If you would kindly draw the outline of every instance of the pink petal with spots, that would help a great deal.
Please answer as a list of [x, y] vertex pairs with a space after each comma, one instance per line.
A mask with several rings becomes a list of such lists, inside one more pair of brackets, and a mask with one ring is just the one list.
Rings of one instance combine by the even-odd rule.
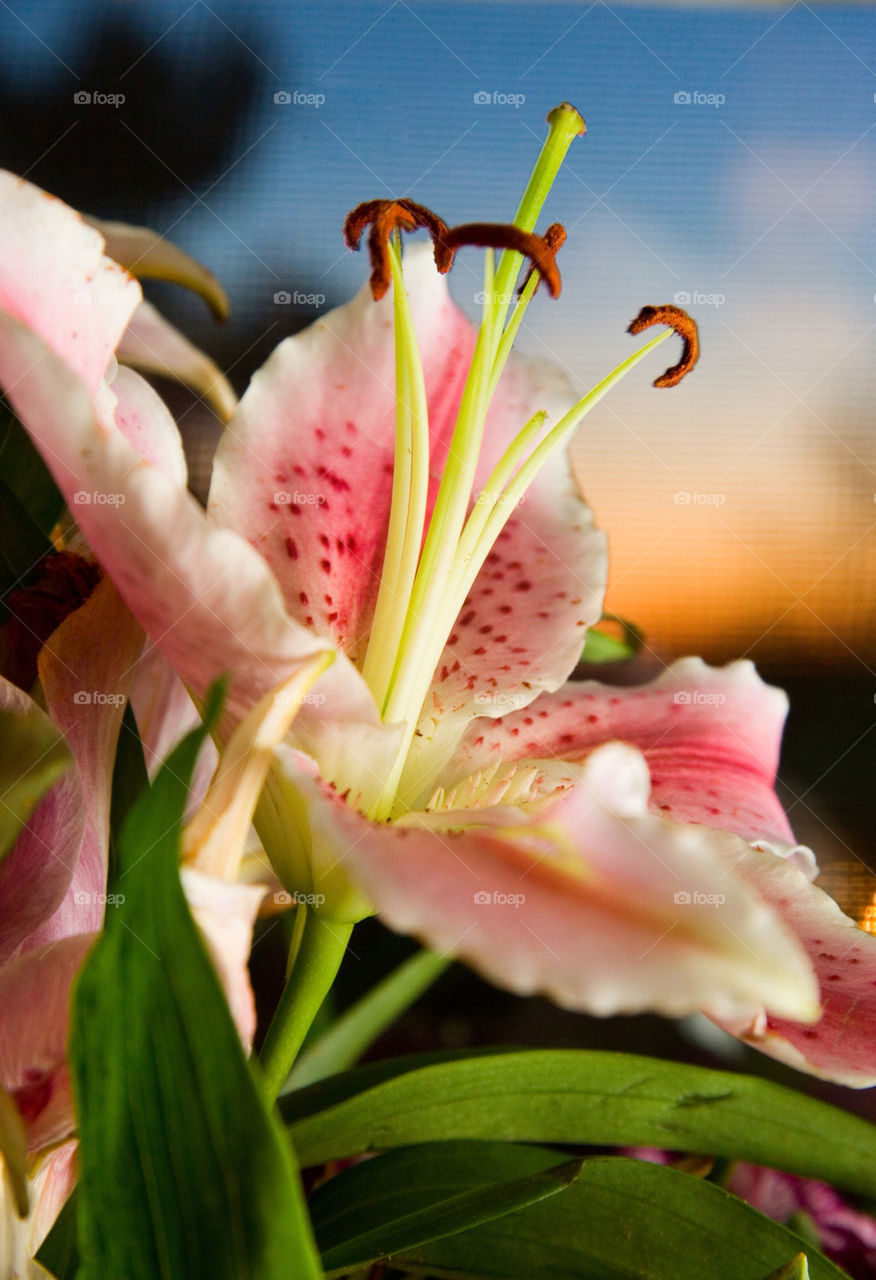
[[785, 842], [794, 841], [787, 819], [773, 789], [787, 701], [782, 691], [763, 684], [750, 662], [738, 662], [723, 668], [711, 668], [696, 658], [678, 661], [651, 684], [637, 687], [609, 687], [593, 681], [571, 683], [555, 694], [543, 697], [527, 709], [494, 722], [480, 721], [471, 726], [441, 780], [450, 786], [463, 776], [502, 760], [552, 756], [579, 762], [601, 744], [614, 738], [630, 743], [643, 752], [652, 777], [651, 809], [684, 824], [694, 822], [729, 830], [749, 840]]
[[[113, 424], [98, 425], [83, 385], [35, 338], [9, 317], [0, 315], [0, 381], [75, 513], [84, 536], [133, 613], [187, 685], [200, 695], [222, 673], [232, 672], [228, 711], [238, 717], [294, 670], [298, 661], [325, 646], [286, 615], [275, 579], [257, 553], [236, 533], [216, 528], [180, 484], [144, 459]], [[303, 708], [298, 723], [303, 736], [310, 726], [317, 737], [323, 715], [377, 726], [374, 703], [357, 672], [340, 658], [319, 682], [325, 706]], [[144, 392], [139, 376], [122, 368], [114, 382], [121, 420], [129, 425], [136, 417], [138, 435], [152, 438], [141, 417], [155, 400]], [[100, 496], [84, 503], [74, 501], [80, 491]]]
[[806, 956], [769, 907], [713, 851], [713, 842], [733, 838], [703, 828], [669, 823], [647, 811], [648, 774], [640, 753], [615, 743], [596, 752], [584, 766], [575, 789], [541, 807], [497, 807], [408, 817], [403, 825], [374, 825], [305, 775], [297, 782], [314, 844], [323, 862], [341, 867], [359, 885], [391, 928], [416, 934], [434, 950], [458, 955], [494, 982], [523, 994], [544, 993], [563, 1005], [601, 1015], [652, 1010], [678, 1017], [702, 1006], [747, 1012], [765, 1002], [802, 1018], [817, 1016], [816, 990]]
[[769, 854], [753, 849], [741, 853], [728, 851], [727, 858], [735, 873], [747, 878], [805, 947], [818, 979], [823, 1015], [815, 1025], [806, 1026], [759, 1011], [748, 1020], [721, 1022], [726, 1028], [762, 1051], [802, 1070], [854, 1088], [876, 1085], [876, 938], [845, 916], [834, 901], [793, 866]]
[[[395, 379], [391, 296], [376, 305], [366, 287], [354, 300], [280, 346], [251, 384], [218, 449], [209, 507], [219, 522], [241, 531], [260, 551], [281, 581], [288, 611], [361, 661], [379, 585], [389, 515], [394, 448]], [[435, 701], [429, 700], [424, 721], [431, 743], [434, 715], [468, 714], [477, 695], [502, 693], [522, 706], [541, 688], [555, 688], [573, 667], [583, 645], [584, 627], [599, 616], [605, 577], [605, 539], [593, 530], [589, 512], [574, 490], [564, 458], [551, 463], [514, 515], [462, 613], [456, 635], [438, 666]], [[431, 507], [444, 465], [475, 339], [475, 331], [451, 300], [427, 250], [406, 253], [405, 274], [425, 374], [431, 439]], [[566, 381], [555, 370], [512, 358], [490, 409], [478, 475], [478, 489], [513, 436], [538, 409], [545, 408], [553, 421], [575, 401]]]
[[[389, 517], [394, 453], [395, 389], [392, 298], [375, 303], [367, 286], [350, 302], [281, 344], [253, 379], [221, 441], [215, 460], [209, 507], [217, 522], [241, 532], [260, 552], [280, 580], [289, 613], [357, 659], [362, 659], [379, 584]], [[450, 300], [444, 283], [425, 256], [408, 252], [405, 267], [424, 368], [429, 406], [434, 489], [444, 462], [473, 341], [471, 326]]]
[[9, 172], [0, 172], [0, 225], [4, 250], [0, 267], [0, 308], [25, 324], [77, 373], [92, 395], [97, 391], [117, 344], [142, 295], [139, 285], [120, 267], [103, 255], [104, 238], [59, 200]]
[[31, 950], [0, 967], [0, 1083], [15, 1099], [26, 1125], [29, 1150], [34, 1151], [71, 1135], [74, 1125], [66, 1052], [71, 984], [97, 935], [81, 935]]

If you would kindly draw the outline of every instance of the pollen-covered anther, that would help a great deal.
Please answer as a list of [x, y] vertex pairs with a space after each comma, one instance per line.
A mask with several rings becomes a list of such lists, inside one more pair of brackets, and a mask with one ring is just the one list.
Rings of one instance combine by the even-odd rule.
[[394, 231], [413, 231], [419, 228], [425, 228], [432, 237], [435, 262], [438, 271], [443, 274], [450, 270], [454, 254], [446, 245], [448, 229], [443, 220], [424, 206], [404, 198], [397, 200], [380, 199], [363, 202], [348, 214], [343, 229], [345, 243], [351, 250], [358, 250], [365, 227], [371, 225], [368, 244], [372, 269], [370, 284], [374, 299], [378, 300], [384, 296], [391, 282], [388, 241]]
[[655, 324], [661, 324], [669, 326], [682, 338], [683, 344], [682, 356], [678, 363], [668, 369], [654, 381], [654, 386], [659, 388], [675, 386], [692, 370], [699, 357], [698, 329], [695, 322], [683, 309], [670, 304], [660, 306], [644, 306], [628, 328], [628, 332], [634, 335]]
[[543, 237], [533, 232], [527, 232], [512, 224], [470, 223], [451, 228], [447, 235], [445, 242], [453, 255], [463, 245], [472, 245], [483, 248], [508, 249], [519, 252], [531, 260], [531, 270], [537, 270], [546, 282], [552, 297], [558, 297], [563, 286], [555, 259], [556, 253], [566, 239], [565, 231], [561, 224], [552, 224]]
[[[542, 238], [547, 251], [554, 260], [558, 251], [564, 244], [567, 238], [564, 226], [559, 223], [553, 223], [547, 229]], [[528, 283], [534, 271], [539, 270], [539, 278], [533, 291], [533, 296], [537, 291], [544, 272], [543, 266], [537, 266], [534, 261], [520, 287], [520, 293], [522, 294]], [[557, 293], [551, 295], [556, 297]]]

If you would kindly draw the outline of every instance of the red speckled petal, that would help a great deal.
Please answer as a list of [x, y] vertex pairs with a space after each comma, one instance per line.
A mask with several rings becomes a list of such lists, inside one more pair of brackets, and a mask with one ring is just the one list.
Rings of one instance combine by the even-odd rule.
[[[325, 647], [318, 639], [287, 616], [271, 571], [245, 540], [229, 530], [216, 528], [179, 483], [143, 458], [115, 426], [96, 423], [87, 391], [39, 341], [8, 316], [0, 315], [0, 380], [74, 512], [86, 539], [131, 610], [184, 681], [200, 695], [217, 676], [231, 671], [228, 710], [241, 717], [261, 696], [291, 674], [300, 660]], [[319, 681], [324, 704], [303, 707], [296, 724], [303, 737], [326, 716], [336, 724], [348, 720], [378, 725], [373, 702], [359, 674], [341, 657]], [[127, 414], [128, 392], [133, 386], [138, 414], [153, 400], [142, 392], [142, 380], [130, 370], [121, 369], [114, 385], [123, 418]], [[93, 495], [88, 502], [74, 501], [79, 492]]]
[[[498, 984], [524, 994], [540, 992], [569, 1007], [603, 1015], [648, 1010], [679, 1016], [705, 1005], [741, 1012], [764, 1003], [810, 1018], [817, 1014], [816, 991], [805, 955], [763, 901], [712, 852], [713, 841], [733, 838], [698, 827], [669, 823], [647, 811], [648, 776], [640, 753], [617, 743], [593, 753], [573, 790], [541, 808], [499, 807], [430, 815], [424, 830], [412, 814], [405, 825], [373, 825], [328, 790], [302, 775], [298, 787], [322, 865], [339, 865], [358, 884], [390, 927], [419, 936], [433, 950], [456, 954]], [[443, 819], [462, 830], [437, 825]]]
[[[394, 357], [391, 297], [375, 305], [367, 287], [351, 302], [282, 344], [253, 381], [219, 446], [209, 504], [218, 521], [243, 533], [268, 560], [281, 583], [289, 612], [361, 660], [378, 588], [388, 522], [394, 451]], [[505, 690], [522, 706], [539, 688], [556, 687], [572, 668], [583, 646], [583, 626], [599, 616], [605, 572], [604, 538], [593, 531], [589, 511], [575, 494], [564, 458], [549, 466], [518, 509], [461, 616], [477, 617], [477, 625], [463, 624], [439, 665], [438, 696], [443, 714], [469, 705], [477, 692]], [[448, 297], [445, 279], [436, 273], [429, 251], [406, 254], [405, 274], [424, 369], [429, 413], [433, 502], [449, 445], [476, 331]], [[482, 484], [511, 438], [536, 410], [546, 408], [552, 422], [575, 401], [562, 374], [512, 357], [491, 407], [477, 477]], [[539, 624], [538, 644], [529, 644], [533, 620]]]
[[736, 873], [748, 878], [804, 946], [817, 974], [824, 1016], [814, 1025], [805, 1025], [763, 1014], [739, 1022], [715, 1020], [762, 1051], [797, 1068], [852, 1087], [868, 1087], [876, 1084], [876, 938], [845, 916], [834, 901], [793, 866], [769, 854], [754, 849], [726, 854]]
[[788, 821], [773, 790], [787, 700], [782, 692], [763, 683], [750, 662], [738, 662], [723, 668], [710, 668], [699, 659], [687, 658], [674, 664], [651, 684], [637, 687], [609, 687], [594, 681], [567, 684], [559, 693], [543, 697], [525, 710], [492, 723], [485, 720], [471, 726], [446, 770], [446, 786], [497, 761], [550, 755], [579, 762], [603, 742], [617, 738], [642, 750], [652, 775], [651, 809], [682, 823], [695, 822], [729, 830], [750, 840], [793, 841]]
[[[375, 303], [367, 286], [353, 300], [280, 345], [252, 381], [222, 439], [214, 466], [209, 507], [217, 522], [241, 533], [260, 551], [280, 581], [289, 613], [361, 661], [376, 599], [388, 525], [394, 454], [395, 388], [392, 298]], [[432, 449], [431, 468], [436, 481], [440, 477], [473, 342], [471, 326], [453, 304], [428, 254], [407, 253], [405, 271], [426, 380]]]
[[103, 255], [104, 238], [61, 201], [8, 172], [0, 172], [0, 226], [2, 230], [3, 255], [0, 264], [0, 307], [26, 325], [74, 370], [92, 394], [96, 392], [123, 332], [142, 295], [139, 285], [120, 267]]

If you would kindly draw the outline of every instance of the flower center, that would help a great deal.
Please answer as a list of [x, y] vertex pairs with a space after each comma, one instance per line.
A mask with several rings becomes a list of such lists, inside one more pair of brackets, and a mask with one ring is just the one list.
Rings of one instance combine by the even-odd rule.
[[[562, 288], [555, 255], [566, 239], [561, 224], [552, 224], [542, 237], [533, 228], [573, 138], [585, 132], [584, 119], [566, 102], [548, 115], [549, 132], [512, 224], [473, 223], [451, 228], [422, 206], [408, 200], [368, 202], [354, 210], [344, 226], [347, 244], [356, 249], [366, 226], [370, 224], [371, 288], [377, 298], [393, 286], [396, 370], [395, 460], [387, 546], [363, 673], [386, 722], [402, 724], [404, 730], [396, 764], [369, 816], [376, 818], [392, 817], [414, 734], [434, 674], [455, 621], [490, 550], [538, 472], [559, 449], [565, 447], [585, 415], [622, 376], [670, 335], [659, 335], [616, 368], [552, 426], [540, 411], [519, 429], [476, 496], [473, 486], [489, 407], [528, 305], [543, 277], [553, 298]], [[437, 269], [447, 272], [457, 251], [467, 244], [487, 248], [481, 321], [441, 481], [430, 519], [426, 520], [430, 460], [429, 427], [424, 377], [402, 273], [400, 232], [425, 228], [432, 237]], [[630, 328], [635, 334], [652, 324], [667, 324], [684, 338], [684, 357], [656, 385], [674, 385], [692, 366], [697, 356], [695, 324], [675, 307], [645, 308]], [[514, 287], [525, 259], [532, 263], [515, 299]], [[497, 266], [494, 250], [502, 250]]]

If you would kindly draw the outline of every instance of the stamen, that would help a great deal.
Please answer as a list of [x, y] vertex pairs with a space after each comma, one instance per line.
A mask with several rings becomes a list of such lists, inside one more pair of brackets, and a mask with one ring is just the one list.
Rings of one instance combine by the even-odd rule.
[[544, 237], [532, 232], [527, 232], [512, 224], [470, 223], [450, 229], [445, 238], [445, 244], [451, 251], [451, 257], [462, 245], [473, 245], [478, 247], [516, 251], [531, 259], [533, 270], [537, 270], [546, 281], [552, 297], [557, 298], [561, 291], [561, 279], [555, 259], [556, 252], [565, 239], [565, 232], [560, 224], [553, 224]]
[[369, 254], [372, 265], [370, 284], [374, 299], [378, 300], [386, 294], [392, 279], [388, 248], [390, 236], [396, 231], [412, 231], [420, 227], [428, 230], [432, 239], [436, 269], [443, 274], [451, 269], [454, 253], [446, 244], [448, 229], [443, 220], [424, 206], [405, 198], [398, 200], [377, 199], [361, 203], [346, 218], [343, 230], [345, 243], [351, 250], [358, 250], [365, 227], [371, 225], [369, 237]]
[[663, 324], [669, 326], [682, 338], [684, 344], [680, 361], [655, 380], [653, 385], [658, 388], [675, 386], [692, 370], [699, 357], [698, 329], [695, 322], [682, 308], [669, 304], [661, 306], [644, 306], [626, 331], [634, 335], [655, 324]]
[[[564, 226], [559, 223], [553, 223], [547, 229], [544, 234], [543, 240], [553, 258], [566, 241], [567, 237]], [[521, 297], [531, 278], [536, 271], [535, 264], [529, 270], [520, 287], [518, 292]], [[534, 296], [541, 281], [541, 273], [540, 273], [530, 296]]]

